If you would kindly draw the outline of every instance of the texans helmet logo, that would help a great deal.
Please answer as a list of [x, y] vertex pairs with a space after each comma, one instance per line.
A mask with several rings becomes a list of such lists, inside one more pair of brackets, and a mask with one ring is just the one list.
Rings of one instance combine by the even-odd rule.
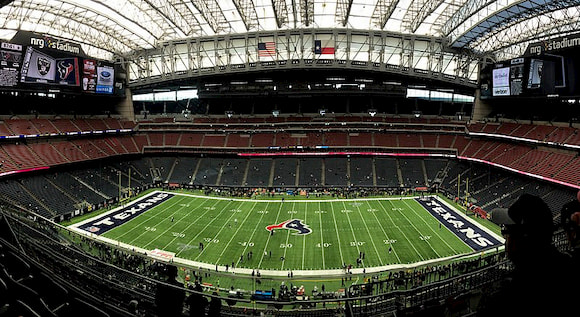
[[271, 225], [270, 225], [265, 228], [269, 231], [271, 231], [275, 229], [287, 229], [297, 231], [293, 234], [298, 235], [304, 235], [309, 234], [313, 231], [310, 228], [299, 219], [291, 219], [293, 220], [288, 220], [283, 222], [279, 224]]
[[67, 62], [65, 65], [65, 61], [59, 61], [58, 66], [58, 72], [61, 80], [65, 80], [71, 74], [74, 69], [74, 65]]

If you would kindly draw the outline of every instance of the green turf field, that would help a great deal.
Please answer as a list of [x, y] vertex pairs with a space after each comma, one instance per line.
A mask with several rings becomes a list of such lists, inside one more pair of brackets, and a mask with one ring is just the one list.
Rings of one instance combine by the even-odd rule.
[[[182, 194], [176, 195], [133, 219], [103, 234], [102, 236], [147, 250], [159, 249], [175, 253], [176, 257], [209, 264], [230, 265], [234, 263], [235, 267], [268, 270], [320, 270], [339, 269], [344, 264], [357, 268], [357, 258], [364, 252], [364, 257], [360, 267], [374, 267], [395, 264], [405, 264], [472, 252], [471, 248], [444, 226], [413, 199], [349, 200], [270, 200], [244, 200], [220, 199]], [[265, 227], [294, 219], [307, 226], [308, 234], [298, 234], [297, 230], [275, 229], [272, 235]], [[204, 245], [203, 251], [199, 243]]]

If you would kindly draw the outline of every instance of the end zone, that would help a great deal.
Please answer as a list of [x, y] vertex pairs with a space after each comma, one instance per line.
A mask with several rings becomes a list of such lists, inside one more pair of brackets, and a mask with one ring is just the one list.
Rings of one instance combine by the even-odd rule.
[[435, 197], [431, 197], [434, 198], [429, 200], [415, 198], [415, 200], [442, 224], [475, 251], [482, 251], [494, 247], [503, 246], [504, 240], [486, 228], [484, 228], [468, 217], [457, 211]]
[[129, 205], [115, 209], [102, 215], [95, 217], [69, 227], [69, 228], [83, 231], [97, 235], [100, 235], [131, 220], [154, 207], [174, 196], [174, 194], [164, 192], [156, 191], [132, 202]]

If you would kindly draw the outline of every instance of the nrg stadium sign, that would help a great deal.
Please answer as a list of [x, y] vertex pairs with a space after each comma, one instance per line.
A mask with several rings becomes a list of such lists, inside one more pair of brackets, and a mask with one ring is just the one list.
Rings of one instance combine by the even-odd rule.
[[36, 47], [40, 49], [45, 49], [45, 48], [54, 50], [73, 54], [77, 55], [81, 54], [81, 49], [80, 45], [61, 40], [56, 39], [46, 36], [40, 38], [34, 37], [30, 37], [30, 45]]
[[576, 47], [580, 47], [580, 34], [575, 34], [546, 40], [529, 44], [523, 56], [536, 56], [565, 49], [568, 49]]

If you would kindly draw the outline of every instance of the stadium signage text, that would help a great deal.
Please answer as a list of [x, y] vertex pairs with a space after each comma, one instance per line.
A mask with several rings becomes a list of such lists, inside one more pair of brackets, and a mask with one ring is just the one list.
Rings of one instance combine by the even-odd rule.
[[525, 55], [541, 55], [548, 52], [556, 51], [575, 47], [580, 46], [580, 36], [576, 35], [564, 36], [552, 39], [545, 40], [540, 42], [530, 43], [526, 51]]
[[111, 214], [100, 217], [81, 226], [81, 229], [88, 232], [99, 235], [120, 225], [138, 216], [148, 210], [160, 204], [173, 196], [173, 194], [161, 192], [159, 192], [152, 195], [148, 196], [136, 201], [127, 207], [120, 209]]
[[445, 205], [441, 204], [436, 200], [434, 199], [427, 201], [419, 199], [416, 199], [424, 208], [458, 237], [468, 245], [475, 251], [480, 251], [490, 247], [497, 246], [501, 244], [497, 239], [474, 224], [470, 222]]
[[40, 49], [46, 48], [64, 52], [72, 53], [77, 55], [81, 53], [81, 49], [79, 45], [70, 43], [65, 41], [59, 40], [47, 36], [43, 38], [30, 37], [30, 45], [38, 47]]

